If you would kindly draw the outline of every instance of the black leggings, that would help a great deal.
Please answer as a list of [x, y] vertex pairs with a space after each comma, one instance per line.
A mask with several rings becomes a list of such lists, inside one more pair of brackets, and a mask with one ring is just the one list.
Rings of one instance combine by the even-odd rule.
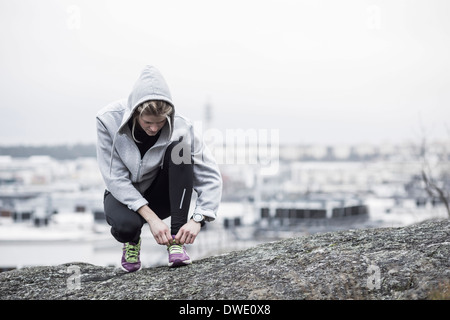
[[[173, 142], [167, 149], [164, 158], [164, 163], [157, 176], [149, 188], [145, 191], [144, 196], [148, 202], [148, 206], [152, 209], [161, 220], [171, 217], [171, 235], [177, 234], [179, 230], [187, 221], [193, 187], [193, 164], [174, 164], [170, 157], [173, 147], [180, 142]], [[130, 209], [113, 197], [109, 191], [105, 191], [104, 200], [104, 209], [106, 220], [111, 227], [111, 233], [115, 239], [122, 243], [129, 242], [138, 243], [142, 227], [146, 222], [140, 214]]]

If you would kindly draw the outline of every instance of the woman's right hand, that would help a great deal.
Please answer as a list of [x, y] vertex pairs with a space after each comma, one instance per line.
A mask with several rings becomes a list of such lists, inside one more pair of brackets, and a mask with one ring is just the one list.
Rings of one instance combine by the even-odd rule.
[[147, 206], [149, 205], [143, 205], [137, 212], [146, 220], [150, 227], [150, 230], [157, 243], [163, 245], [170, 245], [172, 242], [172, 237], [170, 233], [169, 229], [165, 223]]
[[160, 219], [158, 217], [155, 219], [150, 219], [148, 222], [152, 234], [158, 244], [163, 245], [170, 245], [172, 241], [172, 237], [170, 233], [169, 229], [165, 223]]

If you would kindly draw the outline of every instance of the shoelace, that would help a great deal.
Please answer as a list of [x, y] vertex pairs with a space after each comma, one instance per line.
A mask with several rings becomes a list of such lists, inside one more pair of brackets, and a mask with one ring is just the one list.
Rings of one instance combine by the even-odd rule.
[[137, 262], [140, 249], [140, 245], [139, 244], [135, 245], [133, 245], [129, 243], [127, 243], [126, 246], [126, 257], [125, 257], [128, 262]]
[[179, 245], [175, 243], [174, 243], [168, 247], [169, 253], [172, 254], [177, 253], [181, 253], [182, 255], [183, 251], [183, 245]]

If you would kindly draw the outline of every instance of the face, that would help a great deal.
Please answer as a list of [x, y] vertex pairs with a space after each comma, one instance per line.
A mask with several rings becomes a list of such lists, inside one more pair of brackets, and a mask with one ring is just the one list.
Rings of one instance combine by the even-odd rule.
[[155, 136], [164, 125], [166, 121], [166, 117], [164, 116], [142, 115], [138, 117], [138, 122], [139, 124], [146, 133], [150, 136]]

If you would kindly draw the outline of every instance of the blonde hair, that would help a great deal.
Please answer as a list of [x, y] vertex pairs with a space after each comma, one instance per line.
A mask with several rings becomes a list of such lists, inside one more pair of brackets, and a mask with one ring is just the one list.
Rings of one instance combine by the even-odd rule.
[[165, 101], [161, 100], [152, 100], [141, 103], [135, 110], [133, 115], [132, 126], [132, 134], [133, 140], [139, 143], [143, 143], [137, 140], [134, 133], [135, 131], [136, 122], [139, 116], [145, 115], [158, 116], [165, 116], [169, 123], [170, 128], [171, 126], [171, 122], [170, 117], [173, 112], [173, 108], [172, 105]]

